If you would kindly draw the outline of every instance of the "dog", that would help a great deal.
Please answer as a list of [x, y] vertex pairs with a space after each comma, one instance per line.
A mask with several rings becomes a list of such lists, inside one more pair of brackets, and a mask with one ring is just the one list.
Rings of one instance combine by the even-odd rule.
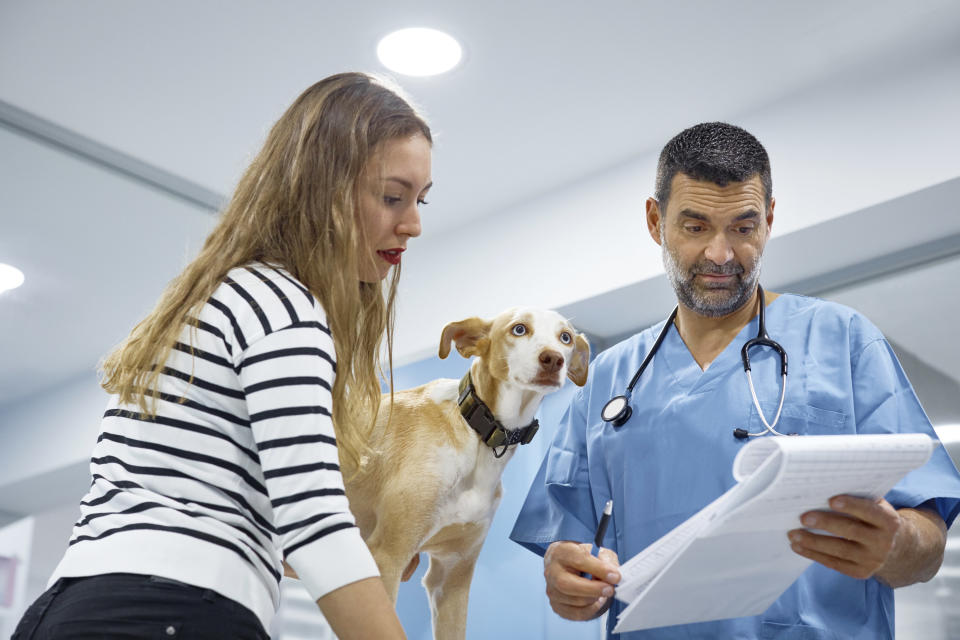
[[361, 532], [375, 558], [388, 594], [396, 602], [400, 581], [408, 580], [418, 565], [420, 551], [429, 555], [429, 567], [423, 581], [430, 603], [435, 640], [462, 640], [465, 636], [468, 595], [475, 564], [502, 494], [501, 474], [518, 447], [532, 440], [538, 426], [533, 417], [544, 396], [560, 388], [566, 377], [582, 387], [587, 379], [590, 348], [587, 339], [555, 311], [516, 307], [487, 320], [474, 317], [446, 325], [440, 337], [439, 358], [448, 357], [452, 343], [464, 358], [475, 358], [463, 380], [440, 379], [410, 390], [384, 395], [370, 442], [372, 453], [346, 481], [347, 495]]

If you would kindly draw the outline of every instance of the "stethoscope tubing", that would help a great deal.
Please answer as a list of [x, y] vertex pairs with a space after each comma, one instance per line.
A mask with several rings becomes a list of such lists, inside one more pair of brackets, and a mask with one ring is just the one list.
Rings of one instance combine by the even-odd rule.
[[[745, 343], [741, 350], [741, 358], [754, 405], [766, 430], [756, 433], [752, 433], [740, 428], [734, 430], [735, 437], [742, 439], [770, 434], [777, 435], [785, 435], [775, 429], [780, 419], [785, 398], [787, 375], [787, 354], [780, 344], [770, 338], [766, 331], [765, 320], [765, 294], [759, 283], [757, 287], [759, 302], [758, 325], [757, 335]], [[781, 390], [778, 408], [772, 423], [768, 422], [760, 405], [752, 378], [749, 354], [749, 349], [763, 345], [774, 350], [780, 358]], [[628, 421], [632, 414], [630, 403], [634, 387], [660, 347], [676, 318], [679, 307], [675, 307], [640, 366], [628, 385], [624, 394], [613, 397], [606, 403], [601, 411], [602, 421], [612, 423], [615, 428], [619, 428]]]
[[651, 361], [661, 345], [673, 324], [678, 313], [678, 306], [676, 306], [666, 321], [665, 325], [661, 330], [654, 344], [642, 362], [638, 370], [631, 380], [627, 388], [627, 395], [631, 395], [635, 386], [639, 380], [643, 372]]

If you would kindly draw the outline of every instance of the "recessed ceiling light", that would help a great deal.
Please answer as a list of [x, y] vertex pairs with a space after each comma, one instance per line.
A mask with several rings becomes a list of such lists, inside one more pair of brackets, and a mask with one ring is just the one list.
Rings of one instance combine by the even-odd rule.
[[458, 64], [462, 56], [461, 46], [454, 38], [443, 32], [428, 28], [407, 28], [393, 32], [381, 39], [377, 46], [377, 56], [386, 67], [398, 73], [411, 76], [427, 76], [439, 74], [448, 71]]
[[9, 265], [0, 263], [0, 293], [9, 290], [14, 289], [22, 285], [24, 281], [24, 274], [18, 269]]

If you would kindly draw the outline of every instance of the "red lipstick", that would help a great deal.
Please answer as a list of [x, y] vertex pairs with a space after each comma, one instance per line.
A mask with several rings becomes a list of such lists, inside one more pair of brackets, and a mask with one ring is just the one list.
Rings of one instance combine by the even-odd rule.
[[401, 254], [406, 250], [402, 248], [395, 248], [393, 249], [376, 251], [384, 260], [392, 265], [398, 265], [401, 261]]

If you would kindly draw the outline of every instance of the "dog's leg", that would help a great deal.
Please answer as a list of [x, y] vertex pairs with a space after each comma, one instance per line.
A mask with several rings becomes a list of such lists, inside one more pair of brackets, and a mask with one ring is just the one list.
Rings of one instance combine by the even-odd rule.
[[422, 544], [429, 533], [430, 522], [429, 517], [436, 499], [426, 487], [413, 485], [383, 494], [376, 526], [366, 541], [377, 563], [385, 589], [395, 604], [400, 583], [405, 571], [411, 564], [411, 560], [420, 550]]
[[416, 549], [419, 540], [405, 531], [391, 530], [379, 527], [367, 542], [377, 563], [385, 589], [393, 602], [396, 603], [400, 583], [405, 571], [411, 563], [411, 549]]
[[470, 585], [478, 556], [489, 527], [478, 524], [451, 526], [460, 530], [464, 536], [456, 545], [457, 550], [434, 549], [430, 551], [430, 561], [428, 570], [422, 581], [427, 591], [431, 608], [434, 640], [464, 640], [469, 592]]

